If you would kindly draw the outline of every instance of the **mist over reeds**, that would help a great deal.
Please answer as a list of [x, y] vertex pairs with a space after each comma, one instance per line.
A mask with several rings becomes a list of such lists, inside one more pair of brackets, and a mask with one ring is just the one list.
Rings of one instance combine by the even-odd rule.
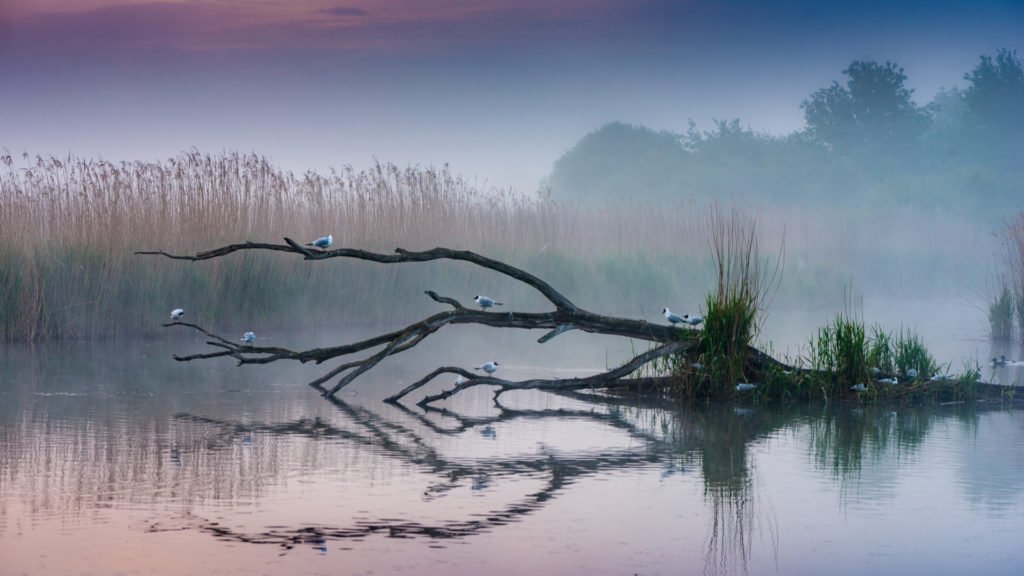
[[[687, 246], [702, 246], [703, 230], [700, 218], [679, 216], [638, 205], [612, 211], [581, 211], [497, 190], [489, 190], [450, 173], [447, 168], [402, 168], [385, 163], [360, 171], [349, 167], [326, 174], [281, 172], [262, 156], [231, 153], [211, 156], [193, 151], [162, 162], [114, 162], [72, 157], [2, 157], [5, 170], [0, 177], [0, 322], [5, 339], [40, 339], [152, 333], [173, 307], [184, 307], [190, 320], [213, 326], [334, 324], [344, 321], [380, 322], [403, 317], [429, 306], [422, 290], [433, 289], [466, 300], [501, 281], [466, 266], [381, 266], [368, 263], [338, 261], [319, 265], [276, 255], [244, 253], [198, 265], [132, 255], [135, 250], [158, 249], [174, 253], [190, 253], [244, 240], [279, 242], [285, 235], [304, 242], [331, 232], [336, 245], [388, 252], [397, 247], [420, 249], [440, 245], [492, 254], [541, 273], [570, 292], [586, 283], [594, 293], [641, 271], [655, 291], [694, 284], [672, 272], [680, 260], [697, 255]], [[671, 263], [644, 256], [656, 246], [671, 247]], [[519, 300], [533, 303], [526, 292]]]
[[[524, 310], [545, 308], [542, 298], [498, 276], [455, 263], [390, 266], [340, 260], [314, 264], [284, 255], [241, 253], [212, 261], [193, 263], [133, 255], [136, 249], [191, 253], [245, 240], [279, 242], [286, 236], [305, 242], [331, 232], [335, 245], [387, 252], [395, 248], [424, 249], [439, 246], [472, 250], [507, 261], [541, 276], [585, 307], [657, 321], [662, 306], [698, 310], [715, 284], [715, 268], [708, 248], [710, 208], [692, 201], [622, 201], [583, 206], [493, 189], [455, 175], [446, 167], [401, 167], [381, 162], [365, 170], [347, 167], [324, 174], [283, 172], [263, 156], [237, 153], [205, 154], [193, 150], [163, 161], [149, 162], [2, 154], [0, 169], [0, 332], [5, 340], [138, 336], [157, 333], [173, 307], [186, 308], [186, 319], [221, 330], [330, 327], [348, 323], [407, 322], [410, 317], [437, 310], [422, 292], [429, 289], [467, 301], [480, 292], [498, 296]], [[939, 222], [896, 210], [873, 223], [859, 223], [816, 209], [765, 205], [747, 207], [758, 214], [760, 238], [769, 246], [785, 245], [787, 267], [775, 301], [835, 303], [851, 276], [866, 275], [883, 287], [941, 290], [980, 244], [963, 241], [986, 237], [988, 232], [952, 219]]]

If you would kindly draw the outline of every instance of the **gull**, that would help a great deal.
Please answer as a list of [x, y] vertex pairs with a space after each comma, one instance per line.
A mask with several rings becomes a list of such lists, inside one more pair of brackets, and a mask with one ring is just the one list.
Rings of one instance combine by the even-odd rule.
[[876, 380], [878, 383], [890, 385], [894, 385], [898, 384], [898, 380], [896, 376], [893, 376], [888, 378], [878, 379]]
[[333, 243], [333, 237], [329, 233], [329, 235], [319, 238], [314, 241], [307, 244], [308, 246], [312, 246], [323, 249], [329, 248]]
[[696, 326], [700, 324], [704, 321], [703, 317], [697, 315], [691, 316], [687, 314], [683, 316], [683, 321], [691, 325], [692, 326]]
[[482, 370], [488, 374], [492, 374], [498, 369], [499, 363], [495, 361], [491, 361], [474, 368], [477, 370]]
[[663, 314], [670, 323], [674, 325], [687, 322], [684, 318], [672, 312], [667, 308], [663, 308]]
[[954, 376], [947, 374], [937, 374], [932, 376], [929, 380], [934, 382], [938, 382], [950, 380], [954, 378]]
[[500, 302], [497, 302], [493, 299], [487, 296], [478, 295], [474, 297], [474, 301], [480, 306], [482, 310], [495, 306], [500, 306], [504, 304]]
[[1006, 365], [1007, 361], [1005, 355], [1002, 355], [999, 359], [995, 358], [992, 359], [992, 364], [995, 366], [1001, 366]]
[[177, 308], [172, 310], [170, 316], [172, 320], [178, 320], [184, 317], [185, 312], [182, 308]]
[[918, 370], [914, 368], [911, 368], [906, 371], [906, 375], [910, 378], [917, 378], [919, 374]]
[[862, 383], [857, 383], [859, 384], [852, 385], [850, 389], [856, 392], [864, 392], [868, 389], [866, 385]]
[[246, 331], [241, 338], [242, 342], [250, 346], [252, 346], [255, 341], [256, 337], [253, 331]]
[[747, 391], [755, 389], [757, 385], [752, 383], [738, 383], [735, 388], [738, 391]]

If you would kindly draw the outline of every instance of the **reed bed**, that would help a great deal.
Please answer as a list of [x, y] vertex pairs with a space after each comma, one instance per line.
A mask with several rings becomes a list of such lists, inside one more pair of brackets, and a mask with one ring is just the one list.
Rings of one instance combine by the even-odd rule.
[[[421, 293], [428, 288], [466, 301], [479, 293], [493, 294], [521, 309], [547, 309], [546, 303], [525, 287], [460, 262], [386, 266], [344, 259], [314, 264], [281, 254], [241, 253], [197, 264], [133, 255], [135, 249], [190, 253], [244, 240], [278, 242], [285, 236], [307, 241], [332, 232], [336, 245], [382, 251], [443, 246], [474, 251], [504, 260], [543, 277], [580, 305], [605, 312], [659, 320], [658, 313], [664, 305], [695, 311], [717, 284], [715, 262], [708, 250], [710, 227], [707, 207], [683, 200], [656, 204], [626, 201], [603, 207], [582, 207], [483, 186], [453, 174], [448, 168], [399, 167], [391, 164], [296, 174], [278, 169], [264, 156], [236, 153], [206, 154], [194, 150], [162, 161], [109, 161], [101, 159], [0, 154], [0, 338], [6, 341], [153, 335], [175, 307], [184, 307], [187, 319], [218, 330], [331, 327], [353, 322], [400, 323], [438, 308]], [[758, 215], [760, 240], [771, 246], [783, 245], [794, 263], [779, 293], [781, 299], [832, 301], [854, 268], [874, 254], [892, 254], [889, 240], [809, 210], [750, 205]], [[941, 238], [957, 238], [957, 247], [980, 235], [953, 217], [937, 224], [960, 232], [923, 239], [908, 234], [900, 250], [906, 260], [959, 264], [955, 250], [941, 244]], [[894, 233], [905, 234], [907, 213], [892, 212], [904, 224]], [[937, 267], [936, 278], [950, 273]]]
[[278, 170], [265, 157], [233, 153], [212, 156], [195, 151], [160, 162], [110, 162], [102, 160], [3, 155], [0, 179], [0, 331], [6, 341], [151, 334], [174, 307], [184, 307], [188, 319], [219, 329], [324, 325], [356, 321], [394, 321], [432, 309], [422, 290], [432, 289], [466, 300], [481, 292], [501, 294], [528, 307], [545, 305], [537, 296], [499, 276], [456, 263], [392, 266], [342, 260], [314, 264], [272, 253], [244, 253], [196, 264], [132, 255], [142, 248], [185, 254], [245, 240], [279, 242], [284, 235], [305, 241], [332, 232], [336, 245], [384, 251], [442, 246], [472, 250], [511, 262], [543, 276], [582, 304], [634, 303], [703, 292], [700, 272], [705, 234], [703, 220], [691, 210], [667, 212], [636, 203], [610, 210], [580, 210], [499, 190], [487, 190], [452, 174], [447, 168], [402, 168], [388, 164], [299, 176]]

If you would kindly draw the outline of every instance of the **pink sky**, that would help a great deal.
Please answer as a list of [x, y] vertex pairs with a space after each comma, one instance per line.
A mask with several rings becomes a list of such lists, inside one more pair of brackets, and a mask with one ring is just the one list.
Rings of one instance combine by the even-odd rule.
[[405, 0], [297, 1], [209, 0], [156, 2], [109, 0], [0, 0], [0, 124], [0, 148], [46, 154], [104, 155], [112, 159], [166, 157], [194, 146], [206, 151], [233, 150], [262, 152], [290, 170], [369, 164], [374, 158], [404, 164], [451, 164], [456, 172], [531, 192], [556, 159], [584, 135], [610, 121], [636, 122], [657, 129], [685, 131], [690, 120], [707, 129], [713, 120], [737, 118], [755, 130], [784, 134], [802, 128], [800, 102], [815, 90], [842, 78], [840, 72], [854, 59], [894, 60], [904, 67], [920, 102], [927, 102], [939, 87], [958, 85], [980, 56], [1004, 48], [1020, 48], [1024, 6], [1017, 0], [923, 2], [785, 0], [769, 3], [753, 0]]

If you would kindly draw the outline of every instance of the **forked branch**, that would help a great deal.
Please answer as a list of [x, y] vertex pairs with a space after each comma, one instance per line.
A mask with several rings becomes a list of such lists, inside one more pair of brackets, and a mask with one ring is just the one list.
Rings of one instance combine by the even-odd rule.
[[[383, 254], [348, 248], [329, 250], [305, 247], [286, 237], [283, 244], [248, 242], [230, 245], [193, 255], [176, 255], [161, 251], [139, 251], [140, 255], [159, 255], [178, 260], [199, 261], [222, 257], [241, 250], [266, 250], [298, 254], [306, 260], [324, 260], [332, 258], [352, 258], [386, 264], [448, 259], [469, 262], [527, 284], [538, 291], [555, 307], [554, 311], [539, 313], [507, 312], [498, 313], [467, 308], [456, 299], [439, 295], [432, 291], [424, 292], [436, 302], [450, 306], [451, 310], [437, 313], [401, 329], [345, 345], [297, 351], [279, 347], [266, 347], [233, 342], [192, 323], [174, 322], [164, 325], [189, 327], [209, 337], [207, 344], [217, 349], [213, 352], [175, 357], [179, 362], [230, 356], [240, 364], [264, 364], [282, 360], [320, 363], [379, 348], [368, 357], [344, 362], [310, 383], [325, 396], [332, 397], [346, 386], [390, 356], [407, 351], [448, 324], [475, 324], [501, 328], [540, 329], [548, 331], [537, 341], [544, 343], [567, 331], [574, 330], [627, 337], [657, 343], [657, 347], [638, 355], [618, 368], [584, 378], [512, 381], [486, 376], [479, 376], [457, 367], [442, 367], [387, 399], [394, 403], [444, 373], [458, 374], [463, 378], [453, 388], [424, 398], [419, 402], [421, 406], [447, 398], [467, 388], [480, 385], [498, 386], [496, 395], [509, 390], [536, 389], [569, 390], [612, 387], [630, 381], [627, 377], [649, 362], [668, 355], [692, 349], [697, 341], [689, 331], [645, 321], [600, 315], [581, 309], [543, 280], [509, 264], [470, 252], [439, 248], [418, 252], [396, 249], [394, 254]], [[338, 379], [333, 385], [327, 386], [334, 377]]]

